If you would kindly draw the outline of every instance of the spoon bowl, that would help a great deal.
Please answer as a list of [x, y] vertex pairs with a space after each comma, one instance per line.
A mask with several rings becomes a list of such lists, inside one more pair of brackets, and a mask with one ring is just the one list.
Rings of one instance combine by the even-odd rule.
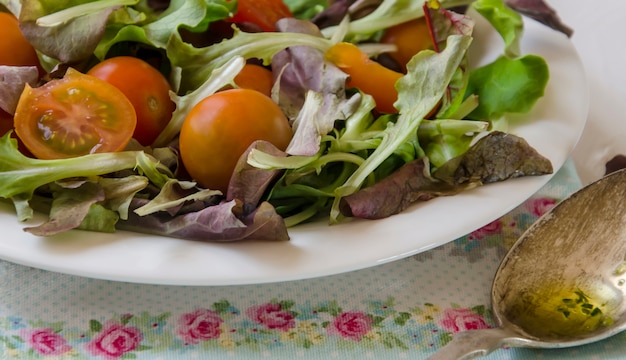
[[575, 346], [594, 342], [609, 337], [626, 329], [626, 169], [610, 174], [574, 193], [543, 216], [526, 231], [511, 248], [500, 264], [493, 281], [491, 294], [492, 308], [497, 328], [456, 333], [451, 342], [429, 359], [470, 359], [485, 355], [501, 347], [557, 348]]

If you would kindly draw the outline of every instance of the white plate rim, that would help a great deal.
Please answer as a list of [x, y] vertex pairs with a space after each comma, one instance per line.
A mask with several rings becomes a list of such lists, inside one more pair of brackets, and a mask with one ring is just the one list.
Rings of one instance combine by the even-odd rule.
[[[241, 285], [287, 281], [332, 275], [378, 265], [408, 257], [454, 240], [502, 216], [531, 196], [550, 180], [553, 175], [516, 179], [484, 186], [455, 196], [439, 198], [413, 206], [405, 212], [383, 220], [350, 222], [332, 226], [322, 223], [306, 224], [290, 229], [291, 242], [206, 243], [119, 231], [114, 234], [75, 231], [49, 238], [39, 238], [22, 231], [27, 224], [18, 223], [10, 204], [0, 202], [0, 223], [5, 233], [0, 240], [0, 259], [50, 271], [99, 279], [128, 282], [167, 285]], [[523, 137], [541, 153], [552, 161], [555, 172], [563, 165], [581, 136], [588, 115], [589, 97], [584, 69], [575, 48], [567, 37], [525, 18], [526, 29], [521, 52], [542, 55], [550, 65], [551, 77], [545, 95], [530, 113], [517, 119], [509, 132]], [[482, 62], [500, 53], [500, 38], [477, 18], [476, 37], [481, 39], [482, 49], [477, 47], [472, 53], [481, 53]], [[40, 216], [29, 223], [41, 221]]]

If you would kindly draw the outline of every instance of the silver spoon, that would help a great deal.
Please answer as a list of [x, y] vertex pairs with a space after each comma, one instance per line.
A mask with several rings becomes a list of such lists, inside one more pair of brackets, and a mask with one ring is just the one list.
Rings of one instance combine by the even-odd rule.
[[585, 187], [561, 202], [529, 228], [513, 246], [503, 260], [496, 273], [491, 292], [492, 309], [498, 328], [462, 332], [455, 334], [452, 341], [428, 359], [435, 360], [470, 359], [485, 355], [501, 347], [561, 348], [591, 343], [611, 336], [626, 329], [626, 261], [626, 169], [613, 173]]

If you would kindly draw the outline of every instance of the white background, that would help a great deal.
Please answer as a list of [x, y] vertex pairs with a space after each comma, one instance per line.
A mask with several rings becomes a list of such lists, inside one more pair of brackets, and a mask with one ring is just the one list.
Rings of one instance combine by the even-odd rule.
[[547, 0], [566, 24], [573, 28], [574, 33], [571, 39], [577, 49], [585, 67], [590, 91], [590, 111], [586, 128], [573, 156], [583, 183], [587, 183], [603, 175], [605, 170], [605, 163], [617, 154], [626, 154], [626, 44], [624, 18], [626, 14], [626, 0], [616, 0], [584, 1], [579, 0]]

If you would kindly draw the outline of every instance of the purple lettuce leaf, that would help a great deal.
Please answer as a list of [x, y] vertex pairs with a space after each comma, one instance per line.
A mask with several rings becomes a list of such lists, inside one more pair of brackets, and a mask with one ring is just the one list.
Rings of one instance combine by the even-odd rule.
[[468, 186], [447, 184], [432, 178], [428, 173], [428, 164], [423, 158], [414, 160], [406, 164], [386, 178], [373, 185], [341, 199], [340, 210], [343, 215], [369, 219], [382, 219], [401, 212], [414, 203], [420, 201], [426, 201], [439, 196], [456, 194], [467, 189]]
[[[313, 156], [319, 151], [321, 138], [334, 128], [335, 121], [345, 119], [354, 112], [358, 105], [359, 98], [346, 98], [345, 87], [347, 75], [334, 65], [324, 60], [324, 54], [316, 49], [304, 46], [294, 46], [280, 52], [273, 57], [272, 64], [273, 73], [278, 74], [279, 90], [276, 97], [281, 108], [292, 121], [294, 136], [286, 152], [293, 155]], [[280, 31], [299, 33], [321, 36], [318, 28], [310, 22], [292, 19], [284, 19], [278, 22], [277, 26]]]
[[573, 30], [561, 21], [555, 10], [549, 6], [542, 0], [507, 0], [506, 4], [514, 10], [539, 22], [553, 29], [563, 33], [569, 37], [573, 36]]
[[39, 78], [39, 73], [37, 67], [31, 66], [6, 66], [0, 65], [0, 109], [1, 109], [10, 114], [14, 114], [20, 95], [21, 95], [26, 84], [35, 85]]
[[[244, 214], [243, 203], [237, 199], [212, 206], [208, 206], [201, 210], [179, 215], [173, 217], [164, 211], [144, 216], [138, 216], [131, 210], [128, 221], [121, 221], [117, 224], [119, 229], [185, 239], [212, 242], [216, 241], [221, 242], [244, 240], [261, 240], [284, 241], [290, 240], [287, 229], [282, 218], [269, 203], [264, 202], [250, 214]], [[146, 200], [136, 198], [131, 205], [131, 209], [140, 207], [145, 204]]]
[[270, 185], [282, 172], [282, 170], [269, 170], [257, 168], [249, 165], [247, 161], [248, 155], [254, 148], [268, 154], [275, 156], [286, 156], [286, 154], [267, 141], [255, 141], [241, 156], [233, 172], [226, 195], [226, 200], [230, 201], [236, 199], [240, 201], [244, 204], [244, 209], [253, 209], [257, 207], [262, 197]]
[[95, 204], [105, 199], [105, 194], [103, 188], [96, 183], [84, 181], [71, 183], [66, 187], [56, 185], [52, 187], [55, 195], [51, 203], [48, 221], [36, 226], [23, 228], [25, 231], [37, 236], [50, 236], [74, 229], [79, 227], [89, 212], [91, 207]]
[[108, 21], [109, 15], [119, 7], [113, 7], [79, 17], [51, 26], [41, 26], [37, 24], [37, 19], [63, 9], [63, 3], [44, 2], [32, 0], [23, 1], [19, 18], [20, 22], [20, 27], [26, 39], [40, 52], [63, 63], [75, 63], [87, 59], [92, 55], [103, 35]]
[[432, 174], [435, 178], [451, 184], [474, 183], [480, 183], [484, 184], [501, 181], [516, 177], [545, 175], [554, 172], [550, 160], [541, 155], [522, 138], [515, 135], [495, 130], [479, 140], [464, 154], [445, 163]]

